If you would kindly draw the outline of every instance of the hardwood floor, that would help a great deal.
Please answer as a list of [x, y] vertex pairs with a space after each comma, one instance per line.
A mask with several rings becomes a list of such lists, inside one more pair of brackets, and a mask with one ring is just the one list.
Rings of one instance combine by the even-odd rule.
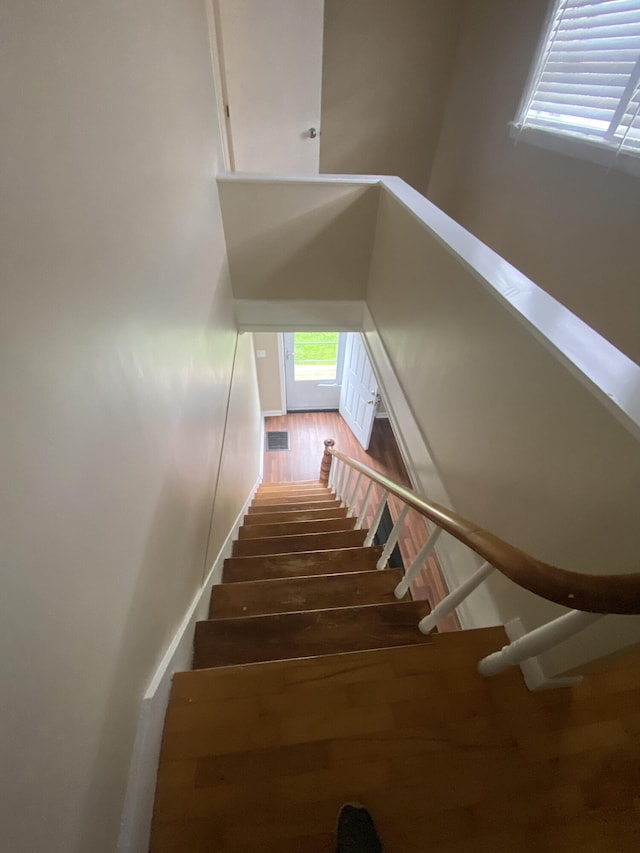
[[[325, 438], [334, 438], [337, 449], [411, 488], [411, 484], [388, 419], [376, 419], [368, 452], [364, 451], [338, 412], [302, 412], [266, 418], [265, 431], [289, 431], [289, 451], [264, 451], [264, 483], [318, 479]], [[428, 600], [433, 609], [449, 592], [437, 555], [432, 555], [411, 589], [412, 598], [419, 600]], [[399, 544], [404, 565], [408, 568], [429, 534], [423, 517], [411, 509], [408, 515]], [[438, 624], [439, 631], [460, 631], [460, 623], [454, 612]], [[401, 502], [393, 498], [388, 502], [392, 518], [396, 519], [402, 507]], [[368, 522], [374, 514], [376, 503], [374, 494], [367, 517]], [[362, 500], [366, 486], [362, 485], [357, 500]]]
[[178, 673], [174, 677], [160, 762], [151, 849], [152, 853], [330, 853], [334, 848], [333, 832], [338, 808], [346, 801], [360, 800], [372, 810], [387, 853], [559, 853], [630, 853], [640, 848], [640, 654], [631, 655], [590, 674], [585, 683], [567, 690], [529, 693], [517, 669], [487, 680], [476, 672], [477, 659], [505, 643], [504, 630], [495, 628], [434, 635], [431, 645], [360, 652], [337, 656]]

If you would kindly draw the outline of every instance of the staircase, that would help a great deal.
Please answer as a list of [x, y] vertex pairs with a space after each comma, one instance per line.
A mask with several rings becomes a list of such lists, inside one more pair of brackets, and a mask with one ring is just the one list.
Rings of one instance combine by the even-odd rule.
[[[151, 853], [250, 853], [331, 853], [337, 810], [344, 801], [364, 801], [374, 813], [388, 852], [448, 851], [585, 849], [580, 839], [590, 838], [589, 850], [630, 849], [637, 844], [637, 825], [612, 801], [610, 787], [593, 785], [594, 767], [633, 741], [630, 728], [620, 724], [618, 705], [609, 714], [600, 702], [594, 718], [584, 710], [593, 694], [574, 687], [570, 708], [550, 694], [529, 694], [517, 669], [489, 681], [476, 674], [477, 661], [506, 642], [503, 628], [423, 636], [416, 625], [430, 610], [427, 603], [393, 596], [403, 570], [375, 570], [382, 548], [364, 545], [367, 533], [328, 488], [315, 481], [263, 485], [259, 488], [224, 567], [223, 583], [212, 588], [209, 619], [196, 625], [193, 671], [175, 674], [165, 726], [152, 829]], [[640, 690], [632, 689], [623, 707], [634, 714], [638, 747]], [[616, 791], [629, 783], [630, 765], [616, 775]], [[620, 682], [605, 682], [603, 692], [620, 692]], [[568, 750], [561, 736], [567, 726], [572, 732]], [[603, 846], [593, 843], [593, 832], [599, 832]], [[615, 806], [615, 826], [606, 808]]]

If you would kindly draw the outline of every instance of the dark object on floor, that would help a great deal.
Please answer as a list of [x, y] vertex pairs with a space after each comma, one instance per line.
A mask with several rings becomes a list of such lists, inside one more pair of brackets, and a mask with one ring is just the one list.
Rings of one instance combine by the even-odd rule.
[[354, 803], [344, 805], [340, 811], [337, 826], [336, 853], [382, 853], [383, 849], [372, 818], [368, 810], [362, 805]]
[[273, 450], [289, 450], [289, 435], [288, 431], [267, 431], [266, 436], [266, 440], [267, 444], [266, 448], [268, 451]]

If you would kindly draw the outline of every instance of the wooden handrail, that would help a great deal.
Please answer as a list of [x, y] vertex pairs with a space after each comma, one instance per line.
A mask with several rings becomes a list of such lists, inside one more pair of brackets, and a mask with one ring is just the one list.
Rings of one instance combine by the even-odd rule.
[[469, 521], [460, 515], [434, 502], [422, 498], [412, 491], [398, 484], [371, 468], [328, 446], [325, 452], [367, 476], [468, 547], [517, 584], [546, 599], [572, 609], [595, 613], [628, 615], [640, 613], [640, 573], [605, 575], [585, 574], [560, 568], [535, 558]]

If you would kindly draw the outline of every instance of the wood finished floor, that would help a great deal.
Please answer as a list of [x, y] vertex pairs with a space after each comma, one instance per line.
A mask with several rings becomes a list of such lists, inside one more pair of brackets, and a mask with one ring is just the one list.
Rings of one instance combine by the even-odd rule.
[[[334, 438], [336, 449], [364, 463], [406, 486], [412, 487], [388, 419], [376, 418], [368, 451], [364, 451], [338, 412], [303, 412], [265, 418], [265, 431], [289, 431], [289, 451], [264, 451], [263, 483], [318, 479], [325, 438]], [[428, 600], [433, 609], [449, 592], [437, 555], [432, 555], [410, 590], [414, 599]], [[408, 515], [399, 545], [405, 567], [409, 567], [429, 534], [423, 517], [411, 509]], [[439, 631], [460, 631], [460, 623], [454, 612], [438, 624]], [[403, 505], [394, 497], [388, 502], [393, 521], [397, 517]], [[371, 520], [377, 503], [376, 496], [380, 491], [376, 488], [365, 523]], [[361, 484], [358, 500], [363, 500], [365, 485]]]
[[165, 726], [150, 853], [333, 853], [335, 817], [342, 802], [357, 800], [366, 804], [375, 816], [386, 853], [629, 853], [640, 849], [640, 653], [593, 671], [583, 684], [567, 690], [529, 693], [517, 669], [488, 680], [476, 674], [476, 661], [506, 641], [502, 628], [434, 635], [432, 645], [175, 674]]

